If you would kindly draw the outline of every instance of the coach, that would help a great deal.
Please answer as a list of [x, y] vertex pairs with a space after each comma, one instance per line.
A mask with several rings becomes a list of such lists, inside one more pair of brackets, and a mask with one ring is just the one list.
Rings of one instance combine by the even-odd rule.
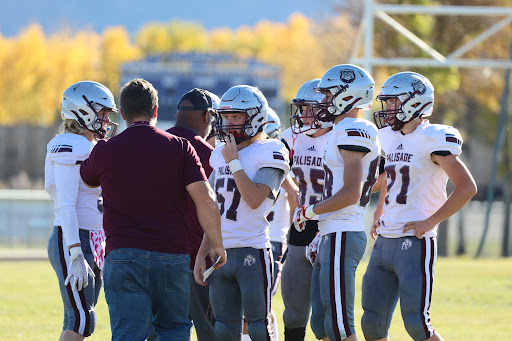
[[[179, 101], [178, 108], [176, 115], [176, 123], [175, 127], [168, 129], [167, 132], [187, 139], [192, 145], [196, 151], [203, 167], [207, 178], [211, 175], [212, 169], [209, 164], [210, 155], [213, 147], [204, 140], [210, 133], [212, 126], [212, 121], [215, 116], [215, 109], [221, 100], [216, 95], [208, 91], [202, 89], [194, 88], [183, 95]], [[198, 341], [216, 341], [214, 326], [215, 322], [210, 306], [209, 293], [209, 287], [197, 284], [192, 276], [191, 280], [190, 297], [190, 317], [194, 324]], [[192, 239], [191, 254], [191, 269], [193, 270], [196, 256], [202, 241], [204, 233], [197, 218], [196, 208], [189, 196], [188, 200], [189, 210], [187, 217]]]
[[170, 134], [155, 127], [158, 107], [158, 94], [150, 83], [142, 79], [134, 79], [123, 86], [120, 96], [121, 114], [127, 123], [127, 129], [107, 142], [102, 140], [95, 146], [89, 158], [82, 163], [80, 172], [84, 183], [93, 187], [101, 185], [104, 202], [104, 227], [107, 240], [104, 274], [106, 299], [109, 309], [112, 334], [112, 340], [145, 340], [150, 313], [154, 316], [152, 322], [160, 340], [189, 340], [191, 323], [188, 318], [190, 287], [190, 254], [191, 240], [184, 213], [187, 209], [187, 192], [196, 205], [199, 221], [211, 243], [215, 256], [221, 256], [220, 267], [226, 262], [226, 255], [222, 242], [219, 211], [211, 188], [207, 182], [203, 168], [193, 147], [187, 140]]

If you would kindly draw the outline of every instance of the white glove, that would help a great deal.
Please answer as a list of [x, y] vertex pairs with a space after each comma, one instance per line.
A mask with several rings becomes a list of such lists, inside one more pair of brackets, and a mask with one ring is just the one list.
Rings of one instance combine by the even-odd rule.
[[82, 250], [80, 246], [76, 246], [69, 250], [70, 254], [69, 258], [70, 262], [68, 268], [68, 275], [65, 281], [65, 285], [71, 284], [71, 287], [73, 291], [77, 290], [80, 291], [88, 286], [88, 273], [93, 277], [95, 277], [94, 273], [85, 259]]
[[306, 225], [306, 221], [311, 219], [317, 215], [313, 212], [314, 205], [309, 205], [311, 206], [304, 206], [295, 212], [294, 219], [294, 225], [295, 229], [299, 232], [301, 232], [305, 229]]
[[306, 248], [306, 258], [308, 259], [312, 266], [316, 265], [315, 264], [320, 245], [321, 239], [322, 239], [320, 235], [320, 234], [317, 233], [315, 237], [312, 241]]

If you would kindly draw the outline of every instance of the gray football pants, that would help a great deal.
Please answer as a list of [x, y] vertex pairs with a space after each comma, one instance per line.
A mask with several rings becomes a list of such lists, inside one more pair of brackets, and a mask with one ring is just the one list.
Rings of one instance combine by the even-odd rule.
[[284, 264], [281, 279], [281, 291], [285, 309], [283, 315], [283, 319], [285, 327], [290, 329], [299, 328], [305, 328], [307, 325], [311, 309], [310, 291], [311, 283], [311, 277], [313, 269], [312, 265], [308, 260], [305, 255], [306, 246], [300, 246], [288, 245], [288, 251], [286, 261]]
[[243, 318], [244, 314], [248, 324], [249, 337], [254, 341], [262, 341], [273, 340], [273, 330], [271, 320], [271, 296], [273, 264], [271, 249], [256, 249], [247, 247], [245, 248], [235, 248], [227, 249], [227, 263], [221, 268], [213, 273], [209, 279], [210, 293], [210, 300], [215, 318], [215, 331], [217, 340], [228, 341], [241, 340]]
[[426, 237], [419, 239], [415, 237], [387, 238], [379, 236], [375, 242], [367, 269], [363, 278], [362, 293], [362, 304], [364, 312], [361, 322], [365, 338], [371, 340], [380, 339], [387, 336], [391, 321], [398, 299], [400, 299], [401, 312], [405, 328], [413, 340], [417, 341], [429, 339], [435, 331], [430, 320], [429, 310], [431, 302], [437, 252], [437, 245], [436, 238]]
[[318, 340], [327, 336], [331, 340], [342, 340], [355, 333], [354, 321], [355, 275], [357, 267], [364, 254], [366, 243], [366, 236], [365, 231], [359, 232], [335, 232], [323, 236], [320, 245], [312, 277], [311, 291], [312, 307], [311, 327]]

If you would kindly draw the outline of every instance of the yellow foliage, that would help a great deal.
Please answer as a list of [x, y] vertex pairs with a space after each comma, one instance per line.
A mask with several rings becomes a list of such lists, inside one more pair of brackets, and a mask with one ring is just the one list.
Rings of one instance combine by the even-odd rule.
[[167, 29], [165, 24], [157, 23], [151, 23], [144, 26], [136, 36], [136, 42], [137, 46], [141, 49], [144, 54], [158, 53], [162, 53], [170, 51], [172, 46], [171, 38], [168, 34]]
[[93, 32], [83, 31], [73, 35], [66, 32], [58, 32], [46, 38], [40, 25], [33, 24], [21, 33], [19, 37], [8, 39], [0, 38], [0, 72], [2, 76], [0, 80], [0, 125], [11, 125], [21, 123], [27, 123], [46, 126], [52, 126], [60, 117], [60, 108], [62, 92], [70, 85], [81, 80], [92, 80], [102, 82], [111, 89], [115, 95], [119, 86], [119, 66], [123, 62], [137, 58], [141, 55], [137, 48], [131, 44], [127, 33], [123, 27], [108, 28], [102, 36]]
[[134, 60], [141, 56], [140, 50], [130, 42], [130, 38], [125, 28], [120, 26], [116, 26], [105, 30], [102, 37], [101, 56], [101, 73], [100, 82], [106, 86], [116, 95], [119, 86], [120, 78], [120, 67], [122, 63]]
[[227, 52], [232, 51], [232, 44], [234, 35], [233, 31], [228, 28], [221, 28], [219, 29], [215, 29], [210, 32], [209, 41], [210, 41], [209, 48], [210, 46], [210, 51], [215, 52]]
[[[135, 60], [153, 54], [193, 51], [215, 53], [228, 53], [241, 57], [254, 58], [279, 67], [281, 84], [281, 99], [286, 102], [294, 98], [299, 87], [308, 80], [321, 77], [326, 70], [335, 65], [347, 63], [353, 48], [356, 31], [351, 13], [339, 12], [316, 22], [299, 13], [292, 14], [285, 23], [277, 23], [265, 20], [259, 22], [254, 26], [243, 26], [236, 29], [218, 28], [208, 31], [197, 23], [177, 20], [166, 23], [148, 23], [136, 34], [134, 43], [124, 27], [119, 26], [107, 28], [102, 34], [85, 31], [75, 33], [59, 32], [46, 37], [40, 25], [35, 24], [28, 26], [17, 38], [0, 37], [0, 125], [23, 123], [52, 125], [59, 117], [61, 94], [72, 83], [86, 79], [98, 81], [106, 85], [116, 96], [119, 88], [120, 66], [125, 62]], [[449, 69], [440, 71], [416, 69], [424, 72], [436, 85], [436, 93], [441, 94], [459, 89], [465, 91], [457, 70]], [[491, 96], [502, 84], [500, 73], [493, 73], [489, 81], [493, 90], [480, 92], [478, 100], [485, 103], [493, 110], [497, 109], [499, 99], [497, 95], [485, 102], [482, 98]], [[421, 16], [410, 16], [405, 19], [411, 22], [415, 32], [427, 35], [433, 28], [430, 22], [425, 22]], [[386, 51], [397, 53], [393, 47], [399, 43], [382, 33], [375, 53]], [[483, 50], [469, 51], [469, 55], [485, 52], [498, 56], [509, 55], [501, 45], [488, 43]], [[389, 75], [393, 68], [378, 67], [373, 72], [378, 87]], [[509, 29], [505, 38], [511, 37]], [[465, 81], [470, 82], [479, 75]], [[427, 0], [414, 0], [422, 3]]]

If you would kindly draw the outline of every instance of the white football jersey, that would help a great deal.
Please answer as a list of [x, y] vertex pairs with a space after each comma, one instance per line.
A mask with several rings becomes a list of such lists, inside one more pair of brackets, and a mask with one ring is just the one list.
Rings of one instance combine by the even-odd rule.
[[364, 207], [368, 204], [373, 186], [377, 180], [381, 148], [379, 140], [377, 127], [371, 122], [367, 120], [356, 118], [344, 118], [333, 129], [325, 150], [324, 159], [325, 180], [323, 196], [323, 200], [330, 198], [333, 194], [337, 193], [344, 185], [344, 161], [339, 150], [339, 146], [346, 146], [352, 150], [368, 151], [362, 158], [362, 193], [360, 201], [356, 204], [348, 206], [340, 210], [322, 214], [321, 213], [318, 225], [320, 234], [323, 235], [335, 232], [348, 231], [364, 231], [363, 216]]
[[56, 136], [48, 143], [45, 164], [45, 189], [50, 195], [54, 203], [55, 211], [55, 218], [54, 225], [62, 227], [64, 238], [68, 246], [79, 243], [78, 229], [93, 230], [102, 230], [102, 214], [99, 209], [98, 205], [101, 193], [101, 187], [91, 188], [82, 183], [79, 171], [81, 162], [87, 159], [94, 145], [84, 136], [71, 133], [65, 133]]
[[[274, 201], [267, 197], [258, 208], [252, 209], [244, 200], [237, 189], [235, 180], [221, 153], [226, 143], [219, 143], [210, 156], [210, 164], [213, 169], [215, 181], [214, 187], [219, 205], [221, 216], [223, 244], [226, 249], [230, 248], [249, 247], [260, 249], [271, 247], [269, 236], [269, 224], [267, 217], [272, 208]], [[238, 151], [239, 159], [246, 174], [252, 181], [259, 169], [267, 167], [283, 170], [285, 177], [289, 171], [289, 163], [288, 152], [283, 143], [274, 139], [258, 140]]]
[[273, 207], [267, 218], [269, 222], [270, 226], [269, 228], [270, 232], [270, 241], [279, 242], [285, 244], [287, 243], [287, 234], [291, 225], [290, 208], [288, 200], [287, 192], [281, 187], [278, 196], [274, 203]]
[[[300, 207], [307, 205], [312, 205], [322, 200], [325, 173], [323, 166], [323, 157], [326, 146], [332, 131], [318, 137], [313, 138], [304, 133], [298, 134], [294, 134], [289, 127], [283, 132], [281, 136], [286, 142], [290, 150], [290, 158], [292, 161], [291, 172], [299, 187], [299, 201]], [[317, 216], [311, 220], [319, 220]]]
[[[448, 177], [442, 168], [434, 163], [431, 158], [432, 152], [447, 152], [453, 155], [461, 155], [462, 138], [458, 130], [450, 126], [434, 124], [430, 124], [428, 120], [424, 120], [413, 133], [404, 135], [400, 132], [396, 132], [387, 126], [379, 131], [380, 138], [385, 155], [385, 168], [387, 175], [387, 187], [388, 191], [381, 220], [381, 226], [378, 230], [379, 235], [389, 238], [415, 235], [413, 230], [402, 233], [403, 225], [408, 222], [427, 219], [441, 207], [447, 199], [446, 188]], [[427, 232], [424, 236], [433, 237], [437, 235], [437, 227]]]

